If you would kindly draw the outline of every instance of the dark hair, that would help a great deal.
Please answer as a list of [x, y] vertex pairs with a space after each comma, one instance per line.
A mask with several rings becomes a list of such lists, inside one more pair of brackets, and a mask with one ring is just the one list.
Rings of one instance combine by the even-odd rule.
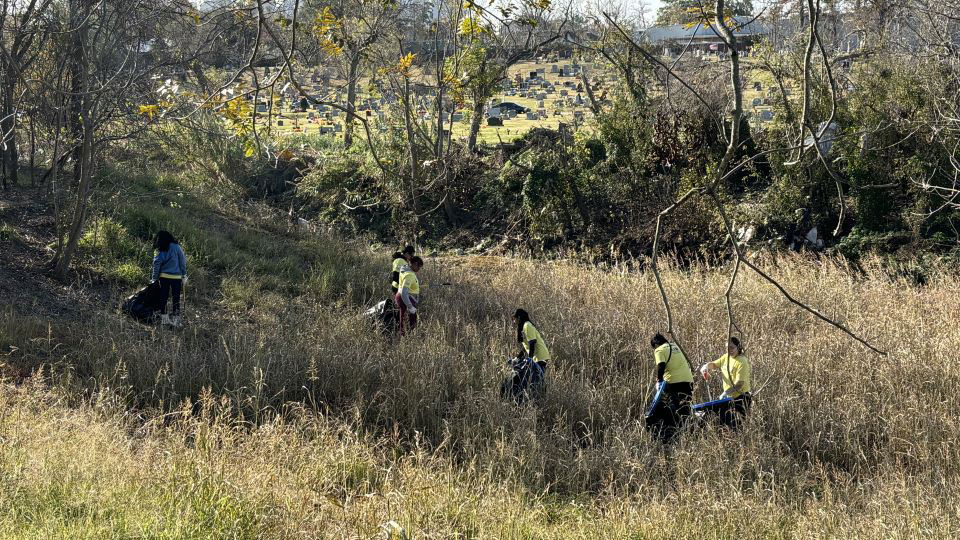
[[407, 254], [412, 255], [415, 253], [415, 249], [412, 245], [408, 245], [403, 248], [403, 249], [401, 253], [403, 254]]
[[157, 233], [153, 244], [153, 248], [161, 252], [165, 252], [168, 251], [171, 244], [179, 244], [178, 240], [170, 233], [164, 230], [162, 230]]
[[415, 264], [422, 266], [423, 265], [423, 261], [419, 256], [415, 256], [410, 259], [410, 264], [411, 266]]
[[524, 341], [523, 327], [526, 322], [531, 322], [528, 312], [521, 308], [519, 308], [515, 311], [514, 316], [518, 320], [517, 333], [517, 341], [522, 344]]
[[730, 337], [730, 344], [736, 346], [738, 350], [738, 354], [742, 354], [745, 352], [741, 344], [740, 340], [736, 337]]
[[656, 348], [664, 344], [668, 343], [667, 339], [660, 333], [656, 333], [650, 340], [650, 344], [652, 348]]
[[392, 258], [393, 259], [401, 258], [405, 258], [402, 252], [401, 252], [398, 251], [393, 253]]

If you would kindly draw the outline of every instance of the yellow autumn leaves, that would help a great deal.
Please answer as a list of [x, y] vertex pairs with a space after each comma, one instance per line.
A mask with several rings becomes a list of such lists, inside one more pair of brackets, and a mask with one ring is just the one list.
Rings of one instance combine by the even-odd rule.
[[343, 23], [333, 12], [329, 7], [324, 7], [316, 17], [313, 29], [314, 34], [319, 38], [320, 45], [324, 52], [332, 56], [337, 56], [343, 53], [341, 42], [336, 33], [343, 28]]

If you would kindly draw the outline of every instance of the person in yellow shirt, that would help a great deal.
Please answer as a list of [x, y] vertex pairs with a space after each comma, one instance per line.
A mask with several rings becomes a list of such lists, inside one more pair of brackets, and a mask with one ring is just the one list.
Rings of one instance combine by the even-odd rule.
[[719, 399], [693, 406], [693, 411], [699, 415], [716, 414], [723, 424], [734, 429], [738, 428], [741, 420], [749, 411], [752, 405], [751, 384], [751, 365], [743, 350], [741, 343], [737, 337], [731, 337], [727, 347], [727, 353], [716, 360], [705, 364], [701, 367], [700, 372], [705, 380], [709, 379], [711, 370], [719, 371], [723, 385], [723, 392]]
[[415, 252], [413, 246], [407, 245], [402, 251], [394, 252], [391, 264], [391, 290], [393, 295], [396, 295], [399, 291], [399, 280], [401, 272], [404, 271], [405, 267], [409, 267], [409, 263]]
[[543, 336], [533, 323], [527, 311], [519, 307], [512, 316], [516, 327], [517, 341], [521, 344], [521, 348], [516, 357], [508, 362], [514, 372], [512, 376], [505, 381], [501, 388], [501, 395], [505, 397], [511, 394], [519, 405], [525, 400], [528, 389], [542, 390], [547, 363], [551, 359], [551, 355]]
[[651, 339], [650, 344], [654, 351], [654, 359], [656, 367], [657, 390], [645, 416], [646, 425], [661, 442], [670, 442], [691, 413], [692, 387], [693, 377], [689, 363], [677, 344], [671, 343], [661, 334], [657, 333]]
[[421, 257], [413, 256], [410, 260], [409, 268], [404, 269], [399, 276], [398, 291], [394, 298], [395, 304], [400, 313], [399, 332], [401, 336], [414, 329], [417, 325], [418, 298], [420, 293], [420, 284], [416, 273], [424, 266]]
[[517, 336], [518, 342], [523, 346], [518, 356], [531, 358], [538, 364], [541, 369], [546, 369], [547, 365], [547, 361], [551, 359], [550, 353], [546, 343], [541, 334], [530, 319], [528, 312], [523, 309], [517, 309], [513, 317], [514, 321], [517, 325]]

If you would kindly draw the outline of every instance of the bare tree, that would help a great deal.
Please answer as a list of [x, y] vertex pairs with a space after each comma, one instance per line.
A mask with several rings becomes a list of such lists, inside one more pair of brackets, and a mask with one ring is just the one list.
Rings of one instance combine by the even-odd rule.
[[[75, 253], [88, 215], [96, 177], [103, 151], [111, 144], [128, 139], [141, 132], [155, 113], [157, 105], [144, 105], [154, 102], [155, 76], [182, 70], [197, 58], [195, 54], [165, 55], [162, 50], [165, 36], [156, 34], [158, 26], [169, 19], [188, 16], [191, 6], [178, 2], [159, 4], [145, 0], [71, 0], [52, 14], [58, 27], [55, 54], [59, 86], [54, 86], [65, 116], [63, 140], [66, 154], [71, 156], [73, 175], [67, 204], [57, 214], [58, 231], [56, 252], [52, 264], [54, 275], [65, 278]], [[52, 171], [59, 172], [59, 159], [54, 152]], [[54, 136], [57, 142], [60, 137], [59, 124]]]
[[356, 111], [357, 89], [372, 50], [378, 44], [384, 44], [399, 28], [400, 5], [392, 1], [334, 0], [327, 2], [318, 2], [316, 18], [313, 31], [328, 59], [336, 62], [345, 81], [347, 114], [344, 122], [344, 144], [348, 147], [352, 145], [355, 121], [353, 117]]
[[[728, 179], [761, 155], [738, 157], [742, 141], [740, 134], [741, 122], [744, 113], [743, 100], [743, 79], [741, 71], [740, 45], [731, 27], [732, 22], [724, 0], [716, 0], [709, 7], [699, 3], [700, 23], [709, 27], [723, 43], [727, 52], [729, 84], [731, 103], [726, 109], [718, 112], [727, 128], [724, 136], [726, 147], [711, 176], [700, 185], [691, 188], [657, 215], [651, 265], [666, 313], [667, 333], [683, 348], [675, 332], [673, 311], [660, 277], [658, 258], [663, 220], [668, 218], [680, 207], [698, 198], [704, 198], [711, 203], [723, 219], [728, 239], [732, 246], [734, 261], [729, 283], [724, 295], [728, 318], [727, 339], [738, 327], [732, 301], [738, 275], [742, 265], [754, 270], [760, 277], [774, 285], [787, 300], [843, 332], [878, 354], [885, 354], [842, 324], [829, 318], [817, 310], [798, 300], [773, 278], [754, 263], [740, 246], [740, 242], [729, 219], [724, 200], [719, 190]], [[699, 91], [663, 62], [647, 52], [642, 55], [644, 60], [661, 69], [691, 92], [699, 96]], [[605, 19], [639, 50], [643, 48], [608, 14]], [[812, 63], [813, 49], [819, 42], [814, 22], [808, 44], [808, 64]], [[815, 21], [819, 13], [819, 1], [806, 0]], [[808, 83], [811, 71], [809, 67], [803, 71], [805, 88], [810, 88]], [[805, 111], [802, 121], [807, 131], [812, 131]], [[816, 143], [824, 132], [812, 132]]]
[[534, 57], [545, 47], [562, 38], [568, 16], [566, 11], [562, 11], [555, 17], [550, 1], [540, 0], [524, 0], [518, 8], [509, 3], [485, 7], [472, 3], [459, 22], [461, 41], [462, 45], [456, 61], [459, 71], [450, 75], [457, 81], [457, 88], [461, 96], [471, 102], [472, 112], [467, 147], [471, 152], [475, 149], [487, 102], [495, 93], [508, 74], [509, 69], [522, 60]]
[[0, 4], [0, 90], [0, 140], [3, 144], [2, 153], [3, 166], [6, 172], [3, 178], [4, 187], [8, 187], [8, 179], [15, 186], [18, 181], [19, 159], [17, 135], [18, 121], [21, 112], [18, 107], [19, 97], [18, 93], [25, 91], [23, 80], [25, 74], [41, 52], [45, 41], [49, 35], [49, 9], [53, 0], [3, 0]]

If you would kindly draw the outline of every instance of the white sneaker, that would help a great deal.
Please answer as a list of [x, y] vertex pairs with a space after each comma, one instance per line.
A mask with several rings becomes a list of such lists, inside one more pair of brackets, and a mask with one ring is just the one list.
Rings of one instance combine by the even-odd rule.
[[161, 325], [168, 326], [172, 326], [173, 324], [172, 320], [168, 314], [161, 314], [160, 323]]
[[182, 327], [181, 315], [174, 315], [170, 317], [170, 325], [175, 328], [179, 328]]

